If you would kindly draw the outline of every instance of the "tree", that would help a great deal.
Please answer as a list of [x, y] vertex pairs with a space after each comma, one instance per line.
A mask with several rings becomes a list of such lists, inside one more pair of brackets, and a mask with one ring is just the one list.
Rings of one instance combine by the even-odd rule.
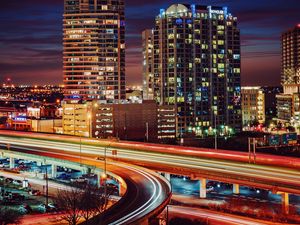
[[15, 210], [10, 209], [5, 207], [0, 207], [0, 225], [18, 224], [20, 224], [20, 222], [22, 215], [18, 212]]
[[106, 197], [103, 190], [89, 184], [84, 185], [86, 186], [81, 185], [77, 187], [74, 187], [68, 190], [59, 190], [55, 199], [55, 203], [57, 204], [58, 208], [60, 208], [64, 214], [61, 218], [66, 221], [71, 225], [76, 225], [82, 217], [87, 221], [93, 217], [103, 212], [107, 207], [107, 202], [109, 202], [104, 199], [108, 199], [112, 192], [110, 188], [107, 188]]
[[88, 183], [85, 187], [81, 197], [81, 207], [80, 207], [82, 214], [86, 221], [92, 217], [97, 215], [103, 212], [107, 207], [107, 205], [108, 201], [106, 201], [113, 192], [112, 188], [107, 187], [106, 196], [105, 195], [103, 188], [100, 189], [96, 187], [89, 184]]
[[72, 188], [68, 190], [58, 190], [56, 198], [54, 200], [55, 204], [62, 210], [63, 214], [64, 215], [60, 217], [64, 220], [70, 225], [77, 225], [81, 217], [81, 213], [80, 206], [81, 202], [82, 190], [77, 188]]

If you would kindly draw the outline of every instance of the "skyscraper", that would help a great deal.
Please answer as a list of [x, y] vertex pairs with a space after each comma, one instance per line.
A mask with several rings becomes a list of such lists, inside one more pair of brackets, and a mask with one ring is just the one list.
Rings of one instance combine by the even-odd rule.
[[[179, 4], [175, 4], [170, 6], [167, 10], [161, 9], [160, 14], [156, 17], [153, 37], [147, 39], [144, 34], [144, 46], [149, 46], [149, 40], [152, 40], [153, 50], [153, 56], [149, 57], [149, 48], [144, 48], [144, 84], [148, 84], [144, 88], [153, 90], [153, 97], [159, 104], [166, 105], [175, 105], [177, 110], [177, 118], [178, 136], [191, 134], [201, 136], [213, 133], [217, 130], [217, 134], [223, 134], [229, 131], [239, 131], [242, 125], [241, 114], [241, 103], [240, 64], [241, 60], [240, 43], [240, 32], [237, 26], [237, 18], [232, 16], [225, 7]], [[153, 68], [153, 79], [149, 79], [149, 68]]]
[[109, 102], [114, 102], [121, 99], [125, 99], [125, 31], [124, 0], [64, 0], [63, 38], [63, 59], [65, 94], [65, 100], [71, 102], [75, 102], [79, 100], [106, 100]]
[[291, 94], [296, 92], [300, 92], [299, 90], [300, 84], [300, 24], [295, 27], [282, 34], [282, 84], [284, 89], [284, 93], [287, 94]]
[[299, 126], [300, 128], [300, 24], [291, 29], [283, 33], [281, 38], [282, 46], [282, 78], [283, 94], [276, 95], [277, 101], [277, 116], [278, 122], [288, 125], [290, 124], [295, 127], [298, 133], [300, 133]]
[[144, 31], [143, 31], [142, 35], [143, 51], [143, 98], [147, 100], [153, 100], [154, 96], [153, 95], [154, 89], [153, 91], [154, 85], [154, 76], [153, 72], [154, 68], [153, 66], [154, 62], [153, 59], [154, 55], [153, 46], [154, 45], [153, 38], [153, 30], [149, 29]]

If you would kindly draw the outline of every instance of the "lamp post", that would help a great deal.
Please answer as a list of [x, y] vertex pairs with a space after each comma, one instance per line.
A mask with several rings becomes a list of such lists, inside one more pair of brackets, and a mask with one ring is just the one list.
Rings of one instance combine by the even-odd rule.
[[81, 157], [82, 153], [82, 137], [80, 132], [80, 168], [82, 165], [82, 155]]
[[105, 197], [104, 201], [104, 205], [106, 208], [107, 202], [107, 187], [106, 183], [107, 179], [107, 169], [106, 160], [107, 148], [110, 144], [107, 146], [105, 146], [104, 151], [104, 199]]
[[215, 130], [214, 145], [216, 151], [217, 148], [217, 113], [215, 110], [214, 115], [214, 124]]
[[87, 116], [88, 120], [88, 131], [89, 135], [87, 136], [91, 137], [92, 135], [92, 130], [91, 127], [92, 129], [91, 122], [91, 117], [92, 117], [90, 112]]

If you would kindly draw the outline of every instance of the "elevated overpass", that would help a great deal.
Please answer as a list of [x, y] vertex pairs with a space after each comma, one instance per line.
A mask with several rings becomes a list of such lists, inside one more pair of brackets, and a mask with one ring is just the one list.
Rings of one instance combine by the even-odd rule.
[[[79, 141], [78, 137], [39, 134], [33, 134], [29, 139], [27, 133], [0, 131], [0, 142], [5, 144], [9, 143], [19, 149], [28, 150], [36, 150], [48, 152], [67, 152], [75, 156], [81, 155], [85, 157], [95, 158], [97, 156], [103, 157], [104, 153], [114, 162], [120, 161], [138, 165], [160, 172], [184, 175], [200, 180], [200, 197], [206, 197], [206, 179], [219, 181], [233, 184], [233, 193], [239, 193], [239, 185], [254, 187], [269, 190], [277, 194], [281, 194], [284, 208], [288, 208], [288, 194], [300, 194], [300, 159], [295, 158], [275, 156], [263, 154], [257, 154], [256, 162], [259, 164], [249, 164], [247, 153], [218, 150], [190, 148], [178, 146], [160, 145], [129, 142], [102, 141], [94, 139], [83, 139], [80, 153]], [[112, 155], [113, 151], [117, 151], [117, 156]]]
[[[107, 170], [111, 176], [115, 177], [120, 182], [123, 187], [124, 192], [121, 199], [98, 218], [99, 217], [94, 218], [95, 224], [148, 224], [148, 219], [155, 216], [161, 212], [169, 202], [171, 195], [171, 188], [169, 182], [164, 178], [156, 173], [144, 168], [117, 162], [107, 162]], [[1, 156], [12, 158], [29, 159], [38, 161], [42, 160], [46, 164], [52, 164], [70, 167], [71, 168], [82, 168], [82, 166], [92, 168], [97, 173], [103, 170], [104, 162], [94, 158], [75, 155], [71, 152], [45, 151], [40, 149], [24, 147], [22, 149], [11, 144], [10, 150], [1, 149], [0, 152]]]

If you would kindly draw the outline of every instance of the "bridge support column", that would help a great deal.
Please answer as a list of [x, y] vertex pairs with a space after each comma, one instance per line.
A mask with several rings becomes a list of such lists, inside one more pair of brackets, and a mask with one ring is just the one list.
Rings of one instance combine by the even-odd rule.
[[81, 169], [81, 173], [83, 174], [87, 174], [88, 172], [88, 168], [84, 167]]
[[124, 186], [124, 184], [123, 186], [120, 182], [119, 185], [119, 195], [120, 197], [124, 196], [124, 195], [126, 192], [126, 188]]
[[204, 178], [200, 179], [199, 178], [200, 183], [199, 187], [200, 189], [199, 190], [200, 194], [200, 198], [206, 198], [206, 179]]
[[239, 184], [233, 184], [233, 194], [240, 194], [240, 188]]
[[282, 212], [285, 214], [289, 214], [289, 194], [287, 193], [281, 193], [282, 205]]
[[12, 157], [10, 157], [10, 169], [13, 169], [15, 166], [15, 159]]
[[97, 176], [96, 180], [97, 178], [96, 184], [99, 189], [101, 185], [101, 173], [99, 172], [95, 174], [97, 175]]
[[51, 168], [52, 169], [51, 172], [52, 178], [56, 178], [57, 176], [57, 165], [53, 165], [52, 163]]
[[164, 177], [169, 181], [171, 180], [171, 177], [170, 173], [164, 173]]

